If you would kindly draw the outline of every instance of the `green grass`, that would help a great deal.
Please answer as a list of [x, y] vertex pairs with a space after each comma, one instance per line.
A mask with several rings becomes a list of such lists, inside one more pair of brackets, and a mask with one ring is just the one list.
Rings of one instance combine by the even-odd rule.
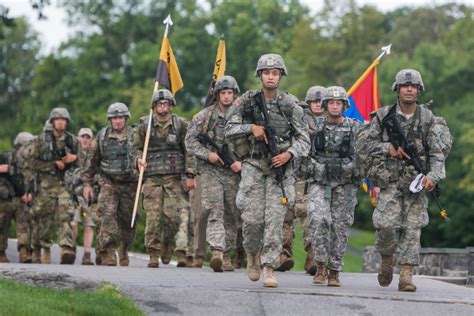
[[[306, 253], [304, 249], [302, 233], [302, 228], [299, 223], [295, 223], [295, 237], [293, 245], [293, 256], [295, 261], [295, 265], [292, 271], [304, 271], [304, 264], [306, 256]], [[349, 245], [358, 250], [363, 250], [367, 246], [373, 246], [375, 242], [375, 233], [368, 231], [362, 231], [361, 229], [357, 235], [349, 238]], [[344, 258], [344, 272], [362, 272], [362, 259], [360, 256], [354, 255], [346, 251]]]
[[107, 285], [100, 290], [88, 292], [83, 292], [68, 290], [56, 290], [26, 286], [4, 278], [0, 278], [0, 314], [5, 315], [33, 315], [37, 316], [76, 315], [144, 315], [144, 313], [137, 308], [131, 300], [122, 296], [114, 287]]

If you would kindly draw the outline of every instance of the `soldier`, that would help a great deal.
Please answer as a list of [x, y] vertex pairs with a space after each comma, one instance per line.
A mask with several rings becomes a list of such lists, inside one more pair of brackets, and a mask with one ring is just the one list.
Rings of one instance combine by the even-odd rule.
[[84, 218], [83, 240], [84, 252], [81, 264], [84, 265], [93, 265], [90, 254], [91, 249], [94, 236], [94, 229], [96, 226], [95, 222], [97, 221], [97, 199], [93, 198], [98, 196], [95, 193], [92, 200], [96, 203], [86, 203], [82, 195], [83, 188], [83, 184], [80, 177], [84, 170], [86, 170], [91, 158], [93, 137], [93, 131], [89, 128], [81, 128], [78, 133], [78, 137], [80, 145], [77, 153], [78, 159], [78, 167], [70, 175], [66, 174], [66, 182], [68, 182], [68, 178], [70, 178], [71, 193], [76, 206], [73, 220], [71, 224], [73, 231], [73, 239], [75, 244], [78, 232], [78, 224], [82, 222], [82, 218]]
[[132, 166], [132, 146], [134, 134], [134, 128], [126, 123], [131, 117], [128, 108], [124, 103], [113, 103], [108, 107], [107, 118], [110, 122], [110, 126], [103, 127], [96, 136], [96, 148], [92, 147], [91, 160], [89, 165], [82, 174], [82, 180], [84, 184], [83, 197], [87, 203], [92, 197], [96, 173], [100, 172], [100, 192], [98, 198], [98, 207], [100, 211], [100, 229], [97, 242], [100, 246], [100, 257], [99, 261], [102, 265], [113, 266], [117, 265], [116, 249], [120, 242], [119, 255], [119, 265], [128, 267], [129, 263], [128, 250], [135, 237], [135, 228], [131, 228], [131, 221], [137, 181], [136, 174]]
[[[182, 190], [188, 191], [195, 187], [194, 176], [194, 166], [195, 162], [192, 156], [186, 152], [184, 140], [189, 125], [183, 118], [171, 113], [173, 107], [176, 103], [172, 93], [166, 89], [161, 89], [153, 93], [151, 104], [153, 108], [152, 127], [146, 162], [141, 159], [147, 126], [148, 118], [138, 127], [137, 134], [134, 144], [135, 153], [134, 160], [138, 169], [145, 168], [145, 181], [143, 187], [143, 202], [146, 212], [145, 245], [150, 256], [148, 267], [153, 268], [159, 268], [158, 258], [161, 250], [161, 263], [168, 264], [171, 259], [174, 244], [176, 244], [176, 254], [178, 262], [178, 267], [186, 267], [186, 253], [188, 246], [187, 233], [182, 233], [177, 237], [181, 220], [182, 212], [187, 212], [189, 217], [189, 204], [183, 195]], [[163, 250], [160, 244], [160, 216], [163, 216]], [[185, 175], [184, 188], [180, 185]]]
[[[260, 265], [263, 265], [264, 287], [277, 287], [278, 283], [272, 271], [279, 265], [279, 256], [282, 250], [282, 233], [283, 221], [288, 208], [295, 203], [294, 175], [291, 160], [307, 155], [310, 143], [303, 111], [295, 97], [287, 93], [279, 92], [278, 86], [282, 76], [288, 75], [283, 59], [278, 54], [264, 54], [258, 61], [255, 74], [261, 81], [263, 91], [248, 91], [235, 101], [228, 113], [224, 136], [234, 142], [236, 155], [242, 161], [241, 180], [236, 200], [237, 207], [242, 211], [244, 248], [247, 254], [247, 270], [250, 280], [257, 281], [260, 277]], [[267, 145], [269, 141], [276, 142], [278, 154], [272, 156]], [[269, 118], [272, 129], [264, 126], [265, 117]], [[266, 134], [273, 131], [277, 135], [272, 139], [268, 139]], [[260, 110], [263, 106], [266, 110], [266, 114]], [[278, 178], [282, 181], [277, 181], [277, 174], [280, 170]]]
[[225, 116], [228, 109], [235, 100], [240, 91], [236, 80], [230, 76], [223, 76], [217, 79], [214, 90], [216, 102], [195, 115], [189, 127], [186, 137], [186, 146], [189, 152], [197, 157], [197, 167], [203, 184], [201, 197], [203, 212], [208, 215], [207, 232], [207, 241], [212, 252], [210, 266], [215, 272], [234, 271], [230, 258], [230, 251], [235, 248], [237, 236], [237, 230], [239, 211], [235, 204], [235, 200], [240, 180], [241, 163], [234, 156], [230, 145], [224, 138]]
[[[295, 207], [289, 208], [284, 220], [283, 231], [283, 251], [280, 255], [280, 265], [275, 271], [286, 271], [291, 269], [294, 265], [293, 256], [294, 222], [295, 217], [299, 217], [303, 230], [304, 248], [307, 253], [304, 266], [305, 271], [311, 275], [316, 273], [317, 266], [313, 260], [313, 253], [311, 245], [311, 234], [307, 220], [307, 196], [308, 184], [302, 179], [298, 179], [296, 183], [296, 203]], [[325, 91], [325, 88], [321, 86], [313, 86], [306, 92], [305, 102], [301, 102], [300, 104], [304, 111], [309, 127], [309, 134], [312, 139], [318, 127], [325, 119], [324, 110], [321, 105], [321, 101]], [[297, 171], [300, 164], [309, 158], [305, 157], [294, 161], [294, 167]]]
[[64, 178], [65, 171], [75, 166], [77, 147], [77, 141], [74, 135], [65, 130], [70, 122], [70, 116], [66, 108], [55, 108], [50, 113], [49, 122], [52, 128], [44, 131], [32, 145], [29, 165], [38, 173], [39, 179], [38, 191], [33, 200], [32, 212], [33, 216], [33, 239], [34, 243], [33, 256], [38, 257], [42, 247], [44, 252], [40, 262], [48, 265], [51, 261], [50, 248], [52, 244], [51, 235], [51, 229], [55, 221], [57, 231], [58, 243], [61, 248], [60, 264], [73, 264], [75, 259], [75, 252], [73, 248], [72, 231], [70, 223], [72, 218], [73, 208], [71, 199], [65, 185]]
[[317, 267], [317, 272], [313, 279], [314, 284], [326, 284], [330, 286], [340, 287], [339, 273], [343, 266], [343, 258], [348, 239], [349, 227], [353, 224], [355, 207], [357, 203], [355, 180], [357, 176], [355, 165], [355, 135], [360, 126], [358, 122], [342, 116], [343, 112], [350, 106], [345, 89], [337, 86], [333, 86], [326, 89], [321, 105], [328, 111], [328, 116], [317, 130], [312, 139], [312, 145], [310, 154], [311, 160], [307, 173], [310, 184], [309, 193], [310, 199], [308, 205], [309, 224], [312, 235], [311, 242]]
[[398, 96], [398, 100], [394, 105], [381, 108], [376, 113], [376, 118], [372, 120], [367, 138], [367, 147], [370, 155], [373, 159], [373, 164], [369, 171], [369, 175], [380, 188], [380, 192], [373, 215], [373, 223], [376, 229], [376, 247], [382, 258], [381, 270], [378, 275], [378, 281], [381, 286], [386, 287], [391, 283], [393, 274], [394, 254], [398, 248], [399, 253], [398, 260], [401, 269], [398, 290], [412, 292], [416, 291], [416, 287], [412, 281], [413, 266], [418, 266], [421, 229], [427, 225], [429, 220], [427, 209], [428, 203], [425, 192], [413, 193], [409, 191], [410, 182], [414, 180], [418, 173], [409, 160], [415, 157], [409, 157], [401, 146], [395, 146], [390, 140], [400, 141], [400, 135], [391, 134], [390, 129], [383, 123], [385, 118], [392, 114], [410, 142], [414, 145], [424, 167], [428, 171], [422, 182], [424, 191], [431, 192], [439, 181], [445, 178], [445, 156], [438, 140], [440, 136], [439, 131], [434, 124], [435, 118], [431, 111], [418, 103], [418, 96], [424, 92], [425, 88], [420, 73], [412, 69], [403, 69], [396, 74], [392, 89]]

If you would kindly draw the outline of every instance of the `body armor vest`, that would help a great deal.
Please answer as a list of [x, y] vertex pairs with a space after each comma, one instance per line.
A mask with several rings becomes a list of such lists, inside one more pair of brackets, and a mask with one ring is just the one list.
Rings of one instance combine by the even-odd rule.
[[52, 132], [47, 132], [43, 133], [40, 137], [40, 159], [43, 161], [55, 161], [59, 160], [64, 157], [68, 153], [75, 154], [76, 142], [72, 134], [66, 131], [65, 134], [65, 146], [61, 148], [58, 148], [56, 140]]
[[132, 175], [132, 169], [130, 157], [130, 139], [132, 136], [133, 131], [131, 127], [127, 127], [128, 136], [126, 141], [120, 142], [115, 138], [109, 138], [108, 136], [112, 128], [110, 126], [101, 130], [98, 137], [99, 143], [98, 145], [101, 153], [100, 168], [101, 173], [110, 176], [115, 176]]
[[168, 133], [162, 137], [159, 137], [156, 132], [153, 120], [152, 123], [153, 128], [150, 137], [150, 141], [147, 156], [147, 168], [145, 172], [146, 176], [160, 175], [183, 174], [185, 171], [185, 153], [179, 142], [182, 137], [183, 131], [183, 125], [180, 119], [175, 115], [171, 116], [172, 124], [167, 129]]
[[0, 156], [0, 164], [8, 164], [9, 170], [8, 168], [8, 173], [0, 173], [0, 199], [6, 200], [14, 196], [16, 189], [12, 180], [12, 176], [15, 172], [16, 168], [12, 166], [11, 162], [13, 154], [10, 152], [6, 152]]

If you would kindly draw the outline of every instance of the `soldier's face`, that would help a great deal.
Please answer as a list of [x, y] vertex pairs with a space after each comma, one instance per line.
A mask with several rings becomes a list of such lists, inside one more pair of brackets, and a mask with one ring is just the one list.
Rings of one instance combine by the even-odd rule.
[[230, 106], [233, 103], [234, 99], [234, 90], [232, 89], [224, 89], [219, 92], [219, 100], [220, 104], [226, 107]]
[[81, 145], [81, 147], [85, 150], [87, 150], [89, 147], [91, 143], [92, 139], [89, 135], [82, 135], [81, 137], [80, 135], [79, 141]]
[[411, 104], [415, 103], [417, 99], [419, 86], [417, 85], [411, 84], [407, 84], [405, 85], [399, 85], [399, 97], [401, 102], [407, 104]]
[[169, 100], [160, 100], [155, 102], [155, 108], [154, 106], [155, 112], [156, 114], [160, 116], [166, 116], [170, 114], [171, 110], [171, 104]]
[[330, 100], [327, 102], [327, 106], [329, 115], [336, 118], [341, 116], [342, 114], [344, 104], [342, 100], [336, 100], [332, 99], [334, 100]]
[[65, 131], [67, 126], [67, 120], [63, 118], [57, 118], [52, 121], [53, 128], [58, 131]]
[[124, 116], [116, 116], [111, 118], [111, 124], [113, 129], [119, 131], [123, 130], [125, 128], [126, 124], [126, 117]]
[[261, 73], [261, 80], [262, 84], [265, 89], [273, 90], [278, 88], [278, 85], [281, 77], [281, 73], [279, 69], [264, 69]]
[[310, 106], [311, 111], [315, 114], [320, 115], [324, 113], [324, 110], [321, 105], [321, 101], [319, 100], [313, 100], [315, 101], [311, 101]]

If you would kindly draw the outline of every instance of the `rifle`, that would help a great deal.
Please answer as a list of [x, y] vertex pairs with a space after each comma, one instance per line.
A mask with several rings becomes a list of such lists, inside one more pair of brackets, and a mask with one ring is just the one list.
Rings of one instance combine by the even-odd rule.
[[230, 168], [230, 167], [235, 161], [232, 157], [230, 153], [229, 148], [227, 144], [223, 144], [221, 148], [210, 138], [208, 134], [207, 134], [202, 133], [197, 136], [198, 141], [203, 145], [209, 145], [217, 150], [217, 153], [222, 160], [223, 160], [224, 164], [225, 167]]
[[[387, 131], [389, 138], [390, 143], [391, 143], [397, 151], [400, 146], [410, 158], [407, 162], [414, 166], [415, 170], [424, 175], [425, 176], [427, 175], [427, 171], [423, 163], [423, 162], [419, 156], [415, 146], [410, 142], [407, 136], [401, 126], [396, 116], [396, 106], [392, 106], [392, 107], [387, 114], [382, 120], [382, 125]], [[440, 214], [445, 220], [449, 220], [446, 210], [442, 207], [438, 197], [440, 189], [436, 183], [435, 189], [429, 193], [430, 195], [437, 205], [440, 210]]]
[[[277, 146], [277, 137], [275, 128], [271, 124], [268, 114], [265, 99], [263, 93], [259, 92], [253, 97], [262, 114], [264, 125], [265, 133], [268, 141], [267, 148], [270, 153], [272, 158], [276, 156], [280, 153]], [[279, 167], [274, 167], [276, 175], [276, 180], [280, 185], [282, 192], [282, 204], [285, 205], [287, 204], [287, 199], [283, 182], [285, 178], [285, 169], [283, 165]]]

